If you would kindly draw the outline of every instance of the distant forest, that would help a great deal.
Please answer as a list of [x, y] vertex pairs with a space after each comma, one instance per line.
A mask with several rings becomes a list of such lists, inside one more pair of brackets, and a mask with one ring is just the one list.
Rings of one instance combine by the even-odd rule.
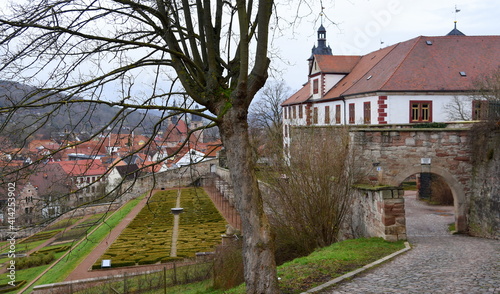
[[[147, 135], [153, 133], [153, 128], [160, 118], [156, 114], [136, 111], [124, 111], [120, 120], [113, 120], [121, 108], [113, 107], [104, 104], [74, 103], [65, 105], [30, 108], [22, 108], [9, 115], [4, 113], [0, 113], [0, 126], [5, 127], [0, 130], [0, 135], [8, 138], [15, 143], [19, 138], [36, 137], [40, 139], [71, 139], [75, 136], [83, 140], [103, 127], [106, 133], [131, 133]], [[15, 82], [0, 80], [0, 107], [16, 105], [31, 93], [37, 92], [36, 88]], [[28, 101], [33, 101], [42, 96], [42, 93], [31, 96]], [[60, 95], [51, 99], [69, 99]], [[20, 145], [27, 142], [16, 142]]]

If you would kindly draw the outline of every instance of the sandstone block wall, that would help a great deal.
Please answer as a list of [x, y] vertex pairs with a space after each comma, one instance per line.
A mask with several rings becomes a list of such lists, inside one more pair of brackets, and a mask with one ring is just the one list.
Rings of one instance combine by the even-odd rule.
[[[351, 131], [355, 148], [359, 149], [360, 162], [365, 162], [365, 170], [370, 179], [375, 179], [378, 184], [398, 186], [408, 177], [425, 171], [441, 176], [448, 185], [453, 194], [455, 211], [455, 227], [460, 232], [467, 232], [467, 211], [472, 192], [472, 164], [471, 159], [472, 151], [468, 142], [470, 135], [468, 128], [432, 128], [426, 129], [398, 128], [390, 128], [386, 129], [363, 129]], [[422, 158], [430, 159], [431, 165], [422, 165]], [[375, 163], [377, 167], [369, 167]]]
[[344, 223], [342, 233], [344, 239], [364, 237], [381, 237], [389, 241], [407, 240], [404, 201], [403, 196], [404, 192], [402, 188], [392, 187], [370, 188], [358, 188], [353, 196], [351, 210], [347, 216]]
[[180, 169], [170, 170], [153, 174], [150, 174], [139, 178], [129, 185], [125, 184], [123, 188], [127, 189], [121, 198], [122, 201], [127, 201], [131, 199], [153, 190], [162, 190], [182, 186], [188, 186], [193, 184], [201, 177], [210, 173], [211, 171], [211, 167], [218, 164], [218, 159], [212, 159], [189, 166], [181, 167]]

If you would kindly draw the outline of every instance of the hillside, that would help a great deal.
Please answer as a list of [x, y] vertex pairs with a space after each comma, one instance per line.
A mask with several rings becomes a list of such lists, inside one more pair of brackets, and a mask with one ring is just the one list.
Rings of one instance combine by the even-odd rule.
[[[112, 122], [121, 109], [118, 107], [112, 107], [102, 104], [78, 103], [55, 106], [40, 107], [25, 109], [20, 109], [16, 111], [11, 115], [2, 114], [0, 117], [0, 123], [7, 122], [6, 127], [2, 129], [2, 135], [6, 136], [12, 139], [24, 137], [35, 132], [44, 138], [56, 137], [62, 133], [72, 133], [85, 137], [85, 134], [95, 133], [99, 129], [104, 128], [113, 132], [129, 132], [133, 129], [136, 134], [152, 133], [153, 127], [159, 120], [158, 116], [143, 112], [135, 111], [125, 111], [119, 118], [118, 122]], [[34, 101], [39, 98], [42, 94], [36, 94], [29, 98], [25, 98], [38, 89], [15, 82], [5, 81], [0, 80], [0, 108], [15, 105], [24, 100], [30, 101]], [[59, 95], [47, 101], [57, 99], [69, 99], [67, 97]]]

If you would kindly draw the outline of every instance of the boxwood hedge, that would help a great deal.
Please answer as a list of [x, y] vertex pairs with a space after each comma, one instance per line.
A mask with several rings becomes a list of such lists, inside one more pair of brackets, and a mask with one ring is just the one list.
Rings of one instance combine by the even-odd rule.
[[112, 259], [112, 267], [128, 266], [138, 264], [151, 264], [161, 262], [168, 262], [188, 257], [194, 257], [196, 252], [212, 251], [215, 245], [221, 242], [221, 235], [225, 229], [225, 221], [202, 188], [183, 188], [181, 192], [181, 206], [185, 210], [180, 216], [179, 235], [177, 245], [177, 258], [170, 257], [171, 243], [173, 224], [173, 216], [170, 209], [176, 206], [177, 190], [160, 191], [153, 195], [147, 204], [94, 265], [93, 268], [100, 268], [102, 259]]

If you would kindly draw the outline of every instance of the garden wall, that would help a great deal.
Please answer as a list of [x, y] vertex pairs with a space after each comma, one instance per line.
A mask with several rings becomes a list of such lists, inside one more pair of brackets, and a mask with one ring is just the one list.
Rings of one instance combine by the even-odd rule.
[[178, 169], [165, 171], [147, 175], [136, 179], [135, 182], [128, 184], [130, 185], [125, 184], [122, 186], [129, 186], [129, 188], [125, 187], [126, 191], [121, 198], [121, 201], [124, 202], [137, 197], [147, 192], [154, 190], [163, 190], [178, 187], [184, 187], [192, 185], [200, 178], [210, 173], [212, 167], [218, 165], [218, 159], [212, 159], [189, 166], [185, 166]]

